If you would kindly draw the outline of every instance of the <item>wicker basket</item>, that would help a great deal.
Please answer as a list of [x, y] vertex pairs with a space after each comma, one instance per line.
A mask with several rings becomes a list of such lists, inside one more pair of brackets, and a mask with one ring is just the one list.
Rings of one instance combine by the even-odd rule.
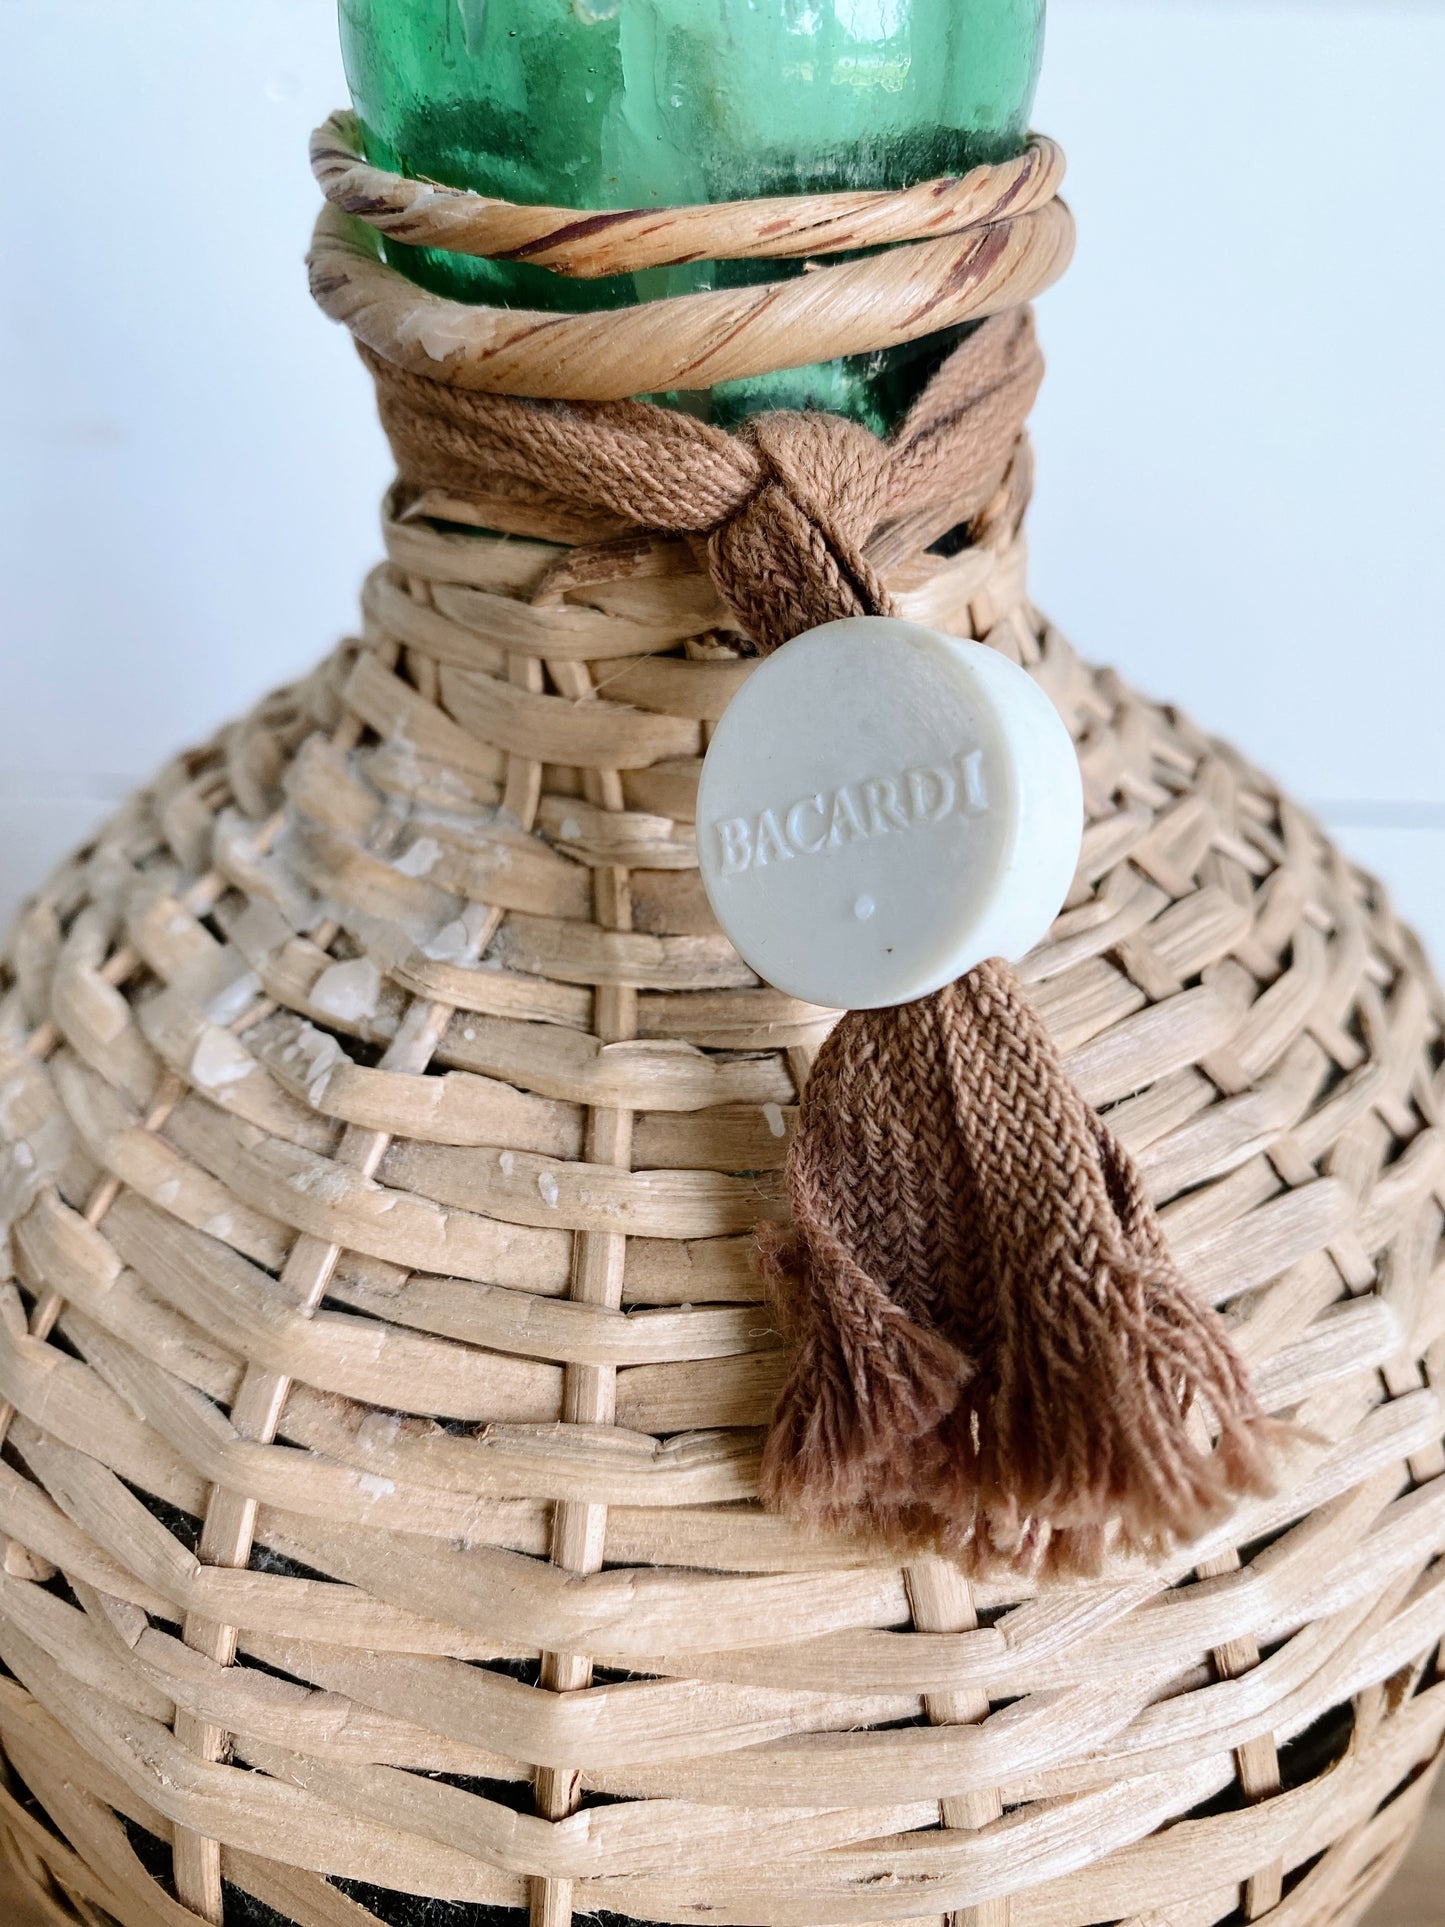
[[1268, 1913], [1284, 1927], [1355, 1920], [1391, 1871], [1421, 1812], [1445, 1721], [1442, 1430], [1442, 1001], [1413, 938], [1310, 820], [1234, 753], [1079, 659], [1029, 604], [1020, 541], [933, 558], [892, 582], [903, 613], [1002, 649], [1042, 682], [1077, 737], [1090, 813], [1080, 876], [1050, 938], [1021, 969], [1076, 1081], [1136, 1156], [1191, 1280], [1226, 1308], [1265, 1405], [1310, 1428], [1283, 1489], [1162, 1570], [1120, 1563], [1098, 1584], [968, 1583], [938, 1560], [900, 1570], [839, 1541], [809, 1540], [755, 1504], [757, 1459], [781, 1364], [749, 1255], [755, 1221], [782, 1212], [781, 1166], [799, 1086], [832, 1017], [759, 985], [714, 928], [698, 883], [691, 821], [700, 748], [747, 668], [707, 579], [679, 565], [531, 600], [556, 550], [391, 511], [360, 641], [160, 776], [27, 909], [9, 952], [0, 1071], [13, 1266], [0, 1337], [6, 1447], [0, 1470], [0, 1830], [41, 1921], [176, 1927], [196, 1919], [478, 1927], [500, 1908], [723, 1923], [967, 1922], [967, 1927], [1187, 1926]]

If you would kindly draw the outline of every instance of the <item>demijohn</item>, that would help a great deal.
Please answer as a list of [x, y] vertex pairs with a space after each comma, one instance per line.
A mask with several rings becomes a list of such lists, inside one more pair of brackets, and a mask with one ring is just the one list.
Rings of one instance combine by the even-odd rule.
[[[80, 1927], [477, 1927], [574, 1917], [749, 1927], [1323, 1924], [1359, 1919], [1407, 1847], [1428, 1796], [1445, 1722], [1441, 1375], [1445, 1333], [1442, 995], [1382, 890], [1237, 751], [1075, 654], [1027, 593], [1028, 414], [1040, 372], [1028, 302], [1064, 270], [1071, 238], [1057, 147], [1029, 130], [1043, 0], [341, 0], [353, 109], [318, 130], [312, 290], [371, 368], [398, 469], [355, 638], [159, 774], [22, 911], [0, 978], [0, 1537], [0, 1845], [37, 1921]], [[841, 1015], [767, 983], [720, 932], [699, 873], [698, 778], [715, 731], [768, 648], [860, 614], [986, 645], [1047, 697], [1076, 747], [1085, 821], [1075, 881], [1044, 940], [921, 1004]], [[916, 830], [965, 782], [897, 764], [838, 810]], [[805, 793], [798, 846], [829, 860]]]

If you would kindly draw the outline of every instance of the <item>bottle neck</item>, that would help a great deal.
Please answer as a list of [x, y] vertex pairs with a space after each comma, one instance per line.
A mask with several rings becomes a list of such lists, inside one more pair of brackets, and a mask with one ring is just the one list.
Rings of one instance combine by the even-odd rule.
[[[707, 8], [679, 0], [341, 0], [342, 55], [369, 158], [398, 171], [513, 200], [596, 209], [718, 201], [781, 193], [900, 186], [1012, 156], [1023, 147], [1040, 59], [1044, 0], [718, 0]], [[594, 310], [695, 291], [747, 285], [805, 271], [803, 262], [700, 262], [587, 282], [523, 263], [487, 261], [388, 243], [388, 259], [421, 285], [456, 299], [547, 310]], [[770, 373], [700, 392], [653, 397], [726, 424], [774, 407], [829, 409], [884, 433], [896, 423], [958, 337], [957, 330], [890, 350]]]

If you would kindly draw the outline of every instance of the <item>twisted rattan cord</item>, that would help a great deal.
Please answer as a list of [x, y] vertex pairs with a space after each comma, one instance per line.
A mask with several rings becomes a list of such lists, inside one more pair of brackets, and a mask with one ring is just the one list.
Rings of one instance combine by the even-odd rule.
[[902, 189], [783, 195], [736, 202], [600, 211], [517, 204], [447, 185], [391, 172], [365, 160], [356, 115], [347, 110], [331, 116], [311, 137], [312, 174], [332, 205], [395, 241], [462, 254], [528, 262], [566, 275], [592, 278], [696, 261], [735, 258], [766, 259], [817, 255], [940, 237], [1027, 215], [1055, 198], [1064, 177], [1064, 155], [1058, 144], [1036, 135], [1018, 158]]
[[374, 232], [328, 205], [318, 219], [310, 255], [311, 289], [321, 308], [394, 365], [466, 389], [539, 397], [601, 400], [672, 389], [696, 389], [780, 368], [882, 349], [1017, 306], [1053, 284], [1066, 268], [1073, 246], [1073, 220], [1063, 203], [1054, 199], [1027, 215], [955, 237], [903, 245], [867, 259], [823, 267], [786, 281], [668, 298], [641, 306], [588, 314], [564, 314], [463, 304], [419, 289], [381, 261]]

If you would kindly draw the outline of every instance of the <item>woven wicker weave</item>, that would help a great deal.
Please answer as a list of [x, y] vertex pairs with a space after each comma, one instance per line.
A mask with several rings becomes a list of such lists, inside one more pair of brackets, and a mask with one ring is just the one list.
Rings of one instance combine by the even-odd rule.
[[1121, 1564], [1102, 1582], [1034, 1594], [1025, 1582], [969, 1585], [941, 1562], [899, 1571], [838, 1542], [806, 1541], [752, 1500], [780, 1359], [749, 1258], [752, 1226], [781, 1208], [781, 1167], [798, 1088], [830, 1017], [759, 985], [714, 929], [698, 883], [691, 820], [700, 748], [748, 665], [685, 549], [543, 607], [530, 599], [557, 550], [389, 513], [388, 559], [366, 586], [364, 639], [161, 775], [29, 907], [15, 936], [0, 1024], [0, 1104], [15, 1281], [3, 1287], [0, 1631], [3, 1846], [48, 1923], [193, 1924], [171, 1885], [236, 1918], [344, 1927], [407, 1919], [405, 1894], [465, 1905], [423, 1918], [462, 1927], [527, 1904], [547, 1924], [593, 1909], [655, 1921], [1181, 1927], [1267, 1913], [1283, 1927], [1355, 1920], [1399, 1857], [1424, 1804], [1445, 1718], [1433, 1652], [1445, 1626], [1445, 1457], [1433, 1380], [1445, 1369], [1441, 995], [1380, 891], [1241, 758], [1078, 658], [1028, 603], [1021, 543], [908, 560], [892, 576], [904, 613], [999, 647], [1039, 677], [1078, 739], [1090, 817], [1070, 904], [1021, 971], [1080, 1085], [1136, 1156], [1189, 1276], [1227, 1310], [1265, 1405], [1310, 1427], [1281, 1491], [1165, 1571]]

